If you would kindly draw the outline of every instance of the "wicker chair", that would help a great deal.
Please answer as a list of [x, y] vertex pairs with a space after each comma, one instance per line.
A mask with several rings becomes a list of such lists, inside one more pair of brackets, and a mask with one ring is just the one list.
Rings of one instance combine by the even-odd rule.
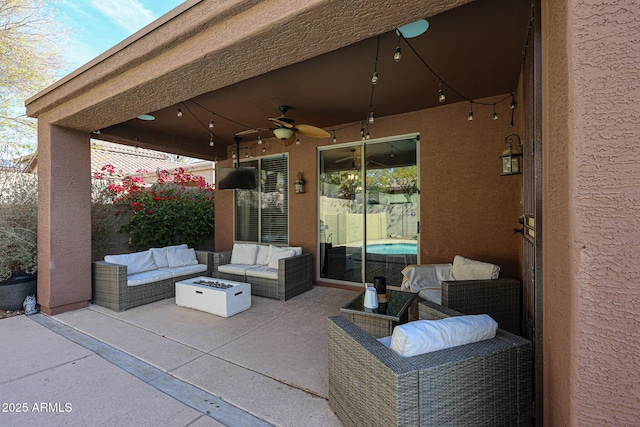
[[464, 314], [488, 314], [498, 323], [499, 328], [517, 335], [521, 335], [521, 290], [520, 281], [509, 278], [500, 278], [489, 280], [474, 280], [446, 281], [442, 282], [442, 306]]
[[[345, 426], [528, 426], [532, 424], [531, 366], [531, 342], [498, 328], [496, 338], [406, 358], [401, 357], [344, 317], [336, 316], [328, 319], [329, 405]], [[431, 320], [461, 314], [431, 302], [423, 301], [419, 305], [420, 314]]]
[[213, 252], [213, 277], [229, 280], [251, 283], [251, 295], [272, 298], [285, 301], [295, 296], [312, 289], [313, 284], [312, 257], [311, 253], [306, 253], [288, 258], [280, 259], [278, 263], [278, 272], [277, 279], [265, 278], [234, 274], [229, 274], [219, 271], [219, 266], [230, 263], [231, 259], [232, 251]]

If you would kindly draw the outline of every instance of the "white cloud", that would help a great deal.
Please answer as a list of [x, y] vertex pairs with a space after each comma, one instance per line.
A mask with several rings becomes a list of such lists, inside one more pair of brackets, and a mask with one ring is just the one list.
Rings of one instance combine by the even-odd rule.
[[139, 0], [113, 0], [109, 1], [97, 0], [93, 0], [92, 5], [115, 24], [126, 31], [131, 35], [156, 19], [154, 13], [144, 7], [144, 6]]

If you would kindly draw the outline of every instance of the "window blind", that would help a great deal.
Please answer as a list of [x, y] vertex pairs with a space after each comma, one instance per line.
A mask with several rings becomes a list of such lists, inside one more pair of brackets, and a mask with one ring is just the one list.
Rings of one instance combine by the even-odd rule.
[[288, 243], [288, 160], [285, 156], [280, 157], [262, 159], [260, 168], [261, 178], [261, 208], [260, 212], [261, 226], [261, 242], [270, 243]]
[[[235, 240], [241, 241], [258, 242], [259, 230], [258, 218], [259, 212], [259, 195], [257, 189], [251, 190], [243, 190], [237, 189], [234, 196], [235, 212]], [[250, 162], [243, 162], [242, 166], [251, 167], [258, 167], [258, 161], [252, 161]]]
[[235, 190], [235, 240], [244, 241], [283, 244], [288, 244], [288, 157], [282, 156], [269, 158], [263, 158], [256, 161], [243, 162], [243, 166], [252, 166], [257, 167], [258, 184], [256, 190]]

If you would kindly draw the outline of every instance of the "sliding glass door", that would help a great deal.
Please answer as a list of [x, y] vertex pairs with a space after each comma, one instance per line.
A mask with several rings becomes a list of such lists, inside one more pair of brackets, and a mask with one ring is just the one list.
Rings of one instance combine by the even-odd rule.
[[372, 282], [375, 276], [385, 276], [389, 284], [400, 284], [401, 272], [406, 265], [417, 262], [419, 204], [417, 164], [417, 136], [350, 144], [319, 150], [319, 189], [318, 193], [319, 221], [318, 229], [319, 241], [318, 261], [320, 278], [355, 283]]

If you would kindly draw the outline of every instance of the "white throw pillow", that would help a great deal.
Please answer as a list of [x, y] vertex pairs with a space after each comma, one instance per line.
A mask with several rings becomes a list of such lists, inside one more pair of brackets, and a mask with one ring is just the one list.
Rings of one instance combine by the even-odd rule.
[[302, 247], [285, 247], [281, 249], [290, 249], [294, 251], [295, 256], [298, 256], [302, 254]]
[[497, 322], [485, 314], [476, 315], [458, 316], [437, 320], [421, 320], [395, 326], [391, 340], [391, 349], [403, 356], [407, 357], [467, 344], [495, 337], [498, 326]]
[[258, 265], [268, 265], [269, 246], [263, 245], [258, 245], [258, 249], [256, 257], [256, 262], [254, 262]]
[[105, 262], [124, 265], [127, 265], [127, 275], [130, 275], [152, 270], [157, 269], [157, 266], [154, 261], [151, 251], [148, 250], [144, 251], [127, 254], [113, 255], [106, 255], [104, 258]]
[[271, 258], [273, 254], [276, 251], [280, 249], [281, 248], [273, 245], [269, 245], [268, 254], [267, 253], [266, 264], [268, 265]]
[[240, 244], [236, 243], [233, 247], [231, 258], [231, 264], [254, 265], [256, 264], [256, 258], [257, 254], [258, 246], [257, 244]]
[[452, 273], [455, 280], [481, 280], [498, 279], [500, 267], [493, 264], [468, 259], [458, 255], [455, 255], [452, 267]]
[[278, 249], [273, 251], [271, 255], [268, 266], [269, 268], [278, 269], [279, 265], [279, 260], [282, 259], [291, 257], [295, 256], [295, 251], [291, 249], [286, 249]]
[[188, 248], [187, 244], [181, 244], [179, 245], [175, 245], [169, 246], [162, 248], [151, 248], [150, 250], [153, 256], [155, 264], [160, 268], [165, 268], [169, 267], [166, 250], [170, 248], [182, 248], [186, 249]]
[[198, 261], [195, 252], [194, 248], [168, 248], [166, 251], [167, 255], [168, 263], [169, 268], [189, 266], [198, 264]]

